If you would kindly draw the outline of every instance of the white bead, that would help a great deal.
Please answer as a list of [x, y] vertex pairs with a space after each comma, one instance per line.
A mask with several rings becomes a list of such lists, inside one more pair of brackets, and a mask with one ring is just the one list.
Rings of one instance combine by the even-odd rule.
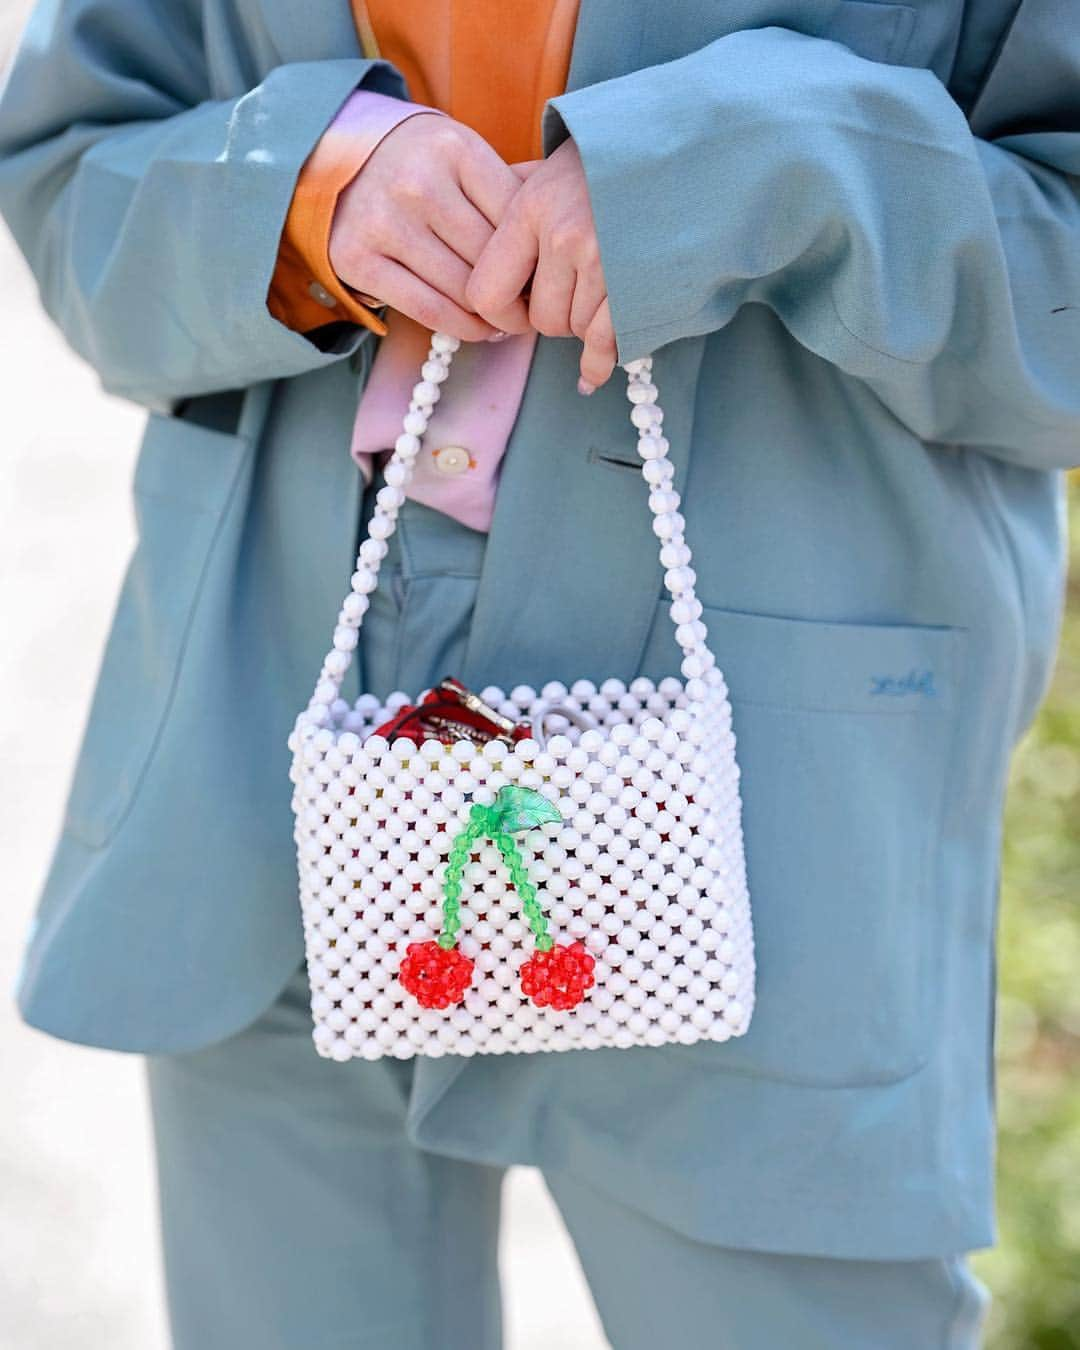
[[420, 438], [411, 432], [403, 432], [394, 443], [394, 454], [400, 455], [402, 459], [415, 459], [420, 452]]
[[457, 352], [461, 344], [460, 339], [440, 332], [436, 332], [432, 334], [431, 347], [434, 352], [451, 354]]
[[648, 503], [651, 510], [657, 514], [672, 512], [676, 510], [680, 504], [680, 495], [672, 489], [655, 489], [649, 496]]
[[428, 380], [422, 380], [413, 387], [412, 394], [413, 401], [421, 407], [432, 407], [438, 400], [441, 392], [438, 385]]
[[388, 551], [388, 547], [385, 541], [373, 538], [366, 538], [361, 546], [358, 555], [358, 561], [361, 566], [365, 566], [373, 570], [386, 555]]
[[387, 462], [383, 471], [385, 481], [389, 486], [401, 487], [408, 481], [409, 471], [405, 464], [392, 459]]
[[707, 630], [704, 624], [699, 618], [688, 623], [678, 624], [676, 628], [676, 640], [680, 646], [689, 647], [703, 643], [707, 637]]
[[678, 624], [688, 623], [701, 618], [702, 611], [702, 604], [695, 596], [689, 595], [673, 601], [670, 609], [672, 620]]
[[399, 454], [407, 454], [412, 441], [405, 441], [408, 436], [417, 441], [417, 449], [419, 445], [418, 438], [423, 436], [427, 429], [429, 418], [426, 413], [418, 410], [408, 412], [403, 419], [403, 435], [398, 437], [395, 448]]
[[681, 514], [676, 511], [665, 511], [655, 516], [652, 523], [653, 531], [659, 538], [664, 540], [681, 535], [683, 531], [685, 523]]
[[652, 427], [660, 421], [661, 410], [656, 405], [644, 404], [638, 404], [631, 409], [631, 420], [634, 426], [643, 429]]
[[665, 573], [664, 579], [665, 587], [676, 596], [686, 591], [692, 591], [696, 582], [696, 575], [693, 569], [687, 566], [670, 569]]
[[690, 548], [682, 541], [669, 541], [660, 549], [660, 562], [666, 568], [688, 565], [691, 559]]
[[367, 595], [374, 591], [377, 587], [377, 572], [365, 563], [353, 573], [351, 580], [352, 589], [355, 593]]

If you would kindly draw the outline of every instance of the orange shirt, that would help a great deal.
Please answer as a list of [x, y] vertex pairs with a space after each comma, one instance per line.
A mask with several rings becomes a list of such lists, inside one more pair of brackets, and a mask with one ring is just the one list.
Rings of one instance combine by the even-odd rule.
[[[541, 114], [547, 100], [564, 90], [580, 0], [407, 0], [352, 0], [353, 17], [366, 56], [382, 55], [404, 75], [412, 101], [442, 110], [481, 134], [507, 162], [541, 157]], [[302, 168], [285, 225], [267, 303], [274, 316], [301, 333], [337, 319], [346, 319], [385, 334], [387, 326], [338, 279], [329, 262], [329, 237], [338, 196], [357, 173], [370, 146], [350, 145], [349, 137], [336, 134], [322, 140]]]

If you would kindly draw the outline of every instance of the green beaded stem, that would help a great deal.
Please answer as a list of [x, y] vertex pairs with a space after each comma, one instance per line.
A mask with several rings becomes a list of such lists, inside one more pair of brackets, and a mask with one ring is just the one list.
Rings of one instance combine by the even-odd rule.
[[526, 866], [515, 841], [510, 834], [501, 831], [492, 837], [500, 851], [507, 866], [513, 886], [521, 898], [523, 911], [536, 940], [536, 950], [545, 951], [552, 949], [554, 942], [548, 932], [546, 918], [538, 902], [536, 888], [529, 880]]
[[556, 809], [538, 794], [519, 788], [502, 788], [490, 808], [477, 803], [472, 804], [468, 825], [453, 839], [443, 886], [443, 930], [437, 939], [439, 946], [447, 950], [455, 948], [460, 927], [460, 900], [464, 868], [474, 842], [482, 836], [490, 837], [499, 849], [508, 870], [513, 887], [521, 898], [523, 912], [534, 936], [537, 950], [548, 951], [555, 945], [548, 931], [546, 918], [538, 901], [536, 887], [529, 879], [526, 865], [510, 830], [526, 828], [560, 818]]
[[460, 924], [460, 899], [463, 873], [472, 845], [485, 831], [486, 821], [477, 813], [485, 808], [473, 806], [468, 826], [456, 836], [451, 847], [448, 865], [444, 880], [443, 929], [437, 940], [439, 946], [447, 950], [455, 948]]

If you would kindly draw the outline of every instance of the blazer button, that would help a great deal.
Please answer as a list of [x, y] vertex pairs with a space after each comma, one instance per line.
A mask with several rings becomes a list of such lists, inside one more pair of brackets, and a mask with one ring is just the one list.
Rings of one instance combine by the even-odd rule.
[[330, 292], [317, 281], [312, 281], [307, 288], [311, 298], [329, 310], [337, 307], [337, 300]]
[[442, 474], [449, 476], [458, 476], [467, 471], [470, 466], [471, 459], [468, 451], [465, 447], [456, 445], [449, 445], [440, 448], [434, 454], [434, 464], [437, 471]]

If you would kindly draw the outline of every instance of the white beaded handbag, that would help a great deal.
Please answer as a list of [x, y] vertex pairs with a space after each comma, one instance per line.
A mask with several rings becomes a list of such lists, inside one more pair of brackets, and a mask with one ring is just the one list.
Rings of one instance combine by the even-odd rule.
[[366, 694], [352, 706], [339, 694], [441, 383], [446, 379], [458, 340], [436, 332], [397, 440], [313, 696], [289, 738], [300, 892], [316, 1049], [333, 1060], [688, 1044], [744, 1034], [754, 1003], [754, 950], [742, 836], [739, 776], [727, 687], [709, 647], [652, 375], [651, 357], [627, 363], [628, 394], [681, 661], [681, 679], [556, 683], [479, 694], [511, 726], [530, 721], [534, 734], [485, 741], [386, 737], [373, 733], [412, 700], [397, 692], [384, 703]]

